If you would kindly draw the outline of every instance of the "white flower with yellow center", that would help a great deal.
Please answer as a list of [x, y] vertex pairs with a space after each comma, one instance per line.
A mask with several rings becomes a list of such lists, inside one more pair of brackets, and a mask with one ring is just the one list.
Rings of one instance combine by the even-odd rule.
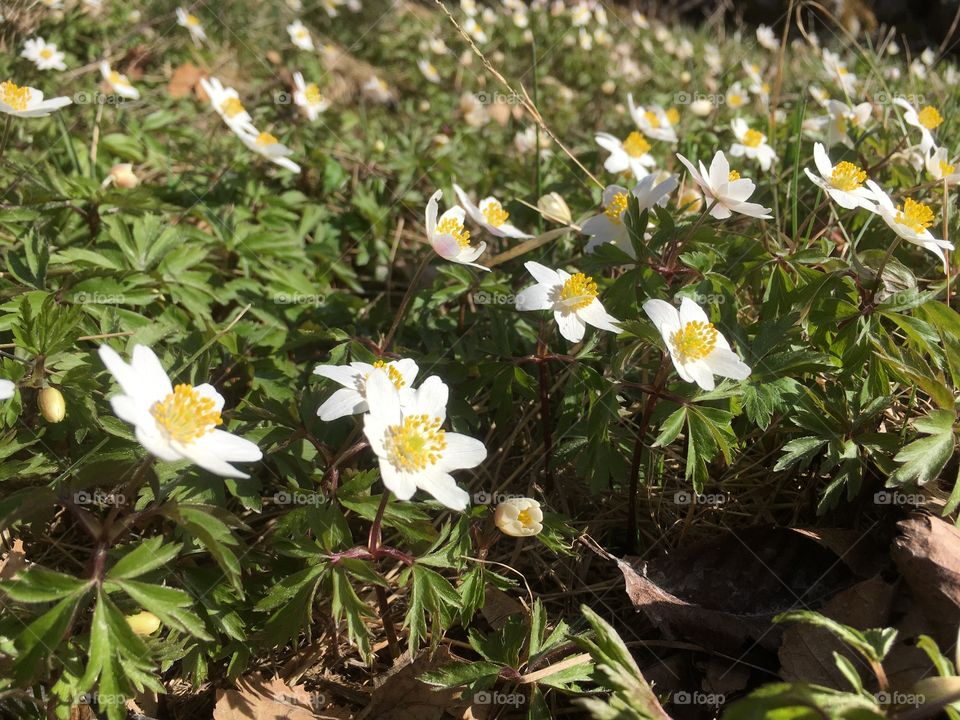
[[365, 96], [379, 103], [388, 103], [393, 99], [393, 95], [387, 83], [374, 74], [363, 84], [362, 89]]
[[55, 44], [47, 42], [41, 37], [26, 39], [21, 56], [33, 62], [39, 70], [55, 70], [62, 71], [67, 69], [64, 60], [65, 54], [57, 49]]
[[658, 105], [639, 106], [634, 104], [632, 94], [628, 93], [628, 108], [631, 116], [639, 129], [643, 134], [652, 139], [674, 143], [678, 140], [674, 126], [674, 121], [671, 117], [670, 113]]
[[174, 387], [154, 352], [146, 346], [138, 345], [133, 348], [131, 363], [127, 363], [110, 347], [104, 345], [99, 348], [99, 356], [123, 392], [110, 398], [112, 408], [119, 418], [134, 426], [137, 439], [148, 452], [164, 461], [188, 460], [201, 467], [220, 476], [240, 478], [249, 477], [229, 464], [235, 462], [253, 462], [262, 459], [262, 453], [254, 443], [217, 428], [222, 422], [223, 397], [209, 384], [194, 386], [180, 383]]
[[901, 205], [895, 206], [893, 201], [886, 192], [872, 180], [867, 180], [866, 185], [875, 197], [879, 213], [889, 227], [902, 239], [926, 249], [941, 259], [945, 273], [948, 269], [947, 261], [943, 250], [954, 250], [953, 244], [947, 241], [935, 238], [929, 229], [936, 221], [931, 207], [907, 197]]
[[830, 160], [822, 143], [817, 142], [814, 147], [814, 162], [819, 175], [815, 174], [808, 168], [803, 169], [811, 181], [826, 192], [832, 200], [845, 209], [863, 208], [873, 212], [877, 212], [876, 202], [873, 193], [864, 186], [867, 176], [866, 172], [859, 167], [847, 161], [843, 161], [834, 165]]
[[830, 79], [839, 83], [845, 94], [850, 95], [856, 91], [857, 77], [854, 73], [850, 72], [846, 64], [840, 60], [838, 55], [832, 52], [825, 47], [822, 52], [822, 59], [827, 75]]
[[314, 368], [314, 374], [333, 380], [343, 386], [332, 394], [320, 407], [317, 413], [322, 421], [331, 421], [348, 415], [366, 413], [369, 409], [366, 394], [367, 383], [371, 375], [381, 373], [387, 376], [404, 398], [413, 392], [412, 385], [419, 370], [417, 364], [411, 359], [403, 359], [387, 362], [380, 360], [373, 363], [353, 362], [345, 366], [323, 365]]
[[460, 203], [472, 220], [494, 236], [518, 239], [527, 239], [534, 236], [522, 232], [508, 221], [510, 215], [496, 198], [492, 196], [485, 197], [476, 206], [470, 199], [466, 192], [458, 185], [454, 183], [453, 188]]
[[643, 304], [644, 310], [662, 336], [677, 372], [684, 381], [697, 383], [703, 390], [712, 391], [715, 387], [714, 375], [741, 381], [751, 374], [751, 368], [743, 363], [698, 304], [688, 298], [683, 298], [679, 311], [671, 304], [662, 300], [650, 299]]
[[242, 103], [236, 90], [231, 87], [224, 87], [220, 81], [214, 77], [200, 79], [200, 83], [212, 106], [232, 131], [238, 134], [242, 132], [257, 133], [253, 125], [251, 116]]
[[425, 78], [430, 82], [438, 85], [441, 81], [439, 73], [434, 65], [429, 60], [422, 58], [417, 60], [418, 67]]
[[267, 132], [258, 132], [255, 128], [251, 131], [240, 129], [234, 129], [237, 135], [248, 149], [266, 158], [277, 165], [295, 173], [300, 173], [300, 166], [288, 158], [294, 152], [282, 143], [273, 135]]
[[369, 411], [363, 418], [365, 435], [378, 459], [383, 484], [400, 499], [409, 500], [418, 489], [425, 491], [448, 508], [461, 511], [469, 505], [469, 494], [459, 487], [450, 473], [455, 470], [477, 467], [486, 457], [487, 451], [482, 442], [464, 435], [443, 430], [449, 390], [438, 376], [428, 377], [419, 388], [405, 398], [386, 374], [381, 372], [372, 374], [366, 383], [366, 395]]
[[104, 80], [114, 93], [124, 98], [134, 100], [139, 99], [140, 94], [125, 75], [111, 69], [110, 64], [106, 61], [100, 62], [100, 70]]
[[622, 142], [614, 136], [607, 133], [596, 133], [595, 139], [598, 144], [610, 153], [604, 164], [604, 168], [609, 172], [618, 174], [630, 171], [638, 181], [650, 173], [647, 168], [652, 168], [656, 165], [656, 161], [649, 153], [651, 146], [638, 131], [632, 131]]
[[736, 110], [745, 106], [749, 100], [749, 93], [744, 90], [739, 80], [730, 86], [725, 95], [725, 101], [727, 106], [732, 109]]
[[463, 29], [476, 43], [481, 44], [486, 43], [488, 38], [482, 25], [473, 17], [467, 17], [462, 24]]
[[849, 133], [851, 127], [863, 130], [872, 115], [873, 107], [868, 101], [852, 107], [844, 102], [829, 99], [826, 104], [828, 115], [825, 119], [826, 135], [826, 144], [828, 149], [839, 142], [852, 147], [853, 143]]
[[703, 191], [707, 204], [713, 206], [709, 213], [716, 219], [724, 219], [730, 217], [733, 212], [762, 219], [771, 219], [770, 209], [758, 204], [745, 201], [753, 194], [756, 186], [750, 179], [740, 177], [738, 171], [731, 171], [728, 161], [722, 151], [717, 151], [708, 170], [700, 160], [699, 165], [699, 172], [688, 159], [678, 153], [677, 157], [686, 167], [696, 183]]
[[306, 51], [314, 51], [314, 46], [312, 37], [309, 31], [298, 18], [286, 28], [290, 38], [294, 45], [299, 48]]
[[756, 30], [756, 37], [759, 44], [766, 49], [770, 51], [777, 51], [780, 47], [780, 43], [772, 29], [764, 24], [760, 24]]
[[[521, 155], [531, 154], [538, 151], [538, 142], [537, 125], [531, 124], [521, 131], [518, 131], [514, 137], [514, 149]], [[552, 141], [546, 132], [541, 131], [539, 134], [539, 154], [542, 159], [549, 157], [553, 152], [550, 146]]]
[[4, 379], [0, 379], [0, 400], [4, 400], [11, 399], [16, 394], [16, 385], [11, 381]]
[[425, 212], [425, 221], [428, 240], [438, 255], [450, 261], [475, 267], [489, 272], [489, 268], [474, 262], [485, 250], [487, 243], [481, 242], [474, 246], [470, 245], [470, 232], [464, 228], [465, 210], [458, 206], [453, 206], [443, 213], [438, 220], [438, 201], [442, 195], [442, 190], [437, 190], [429, 200]]
[[318, 116], [329, 108], [330, 104], [329, 100], [324, 97], [315, 83], [306, 84], [304, 80], [303, 75], [299, 72], [295, 72], [293, 76], [295, 87], [294, 97], [293, 95], [294, 102], [297, 106], [303, 108], [308, 118], [311, 122], [316, 120]]
[[928, 153], [931, 147], [935, 147], [934, 135], [936, 130], [943, 123], [944, 118], [934, 106], [928, 105], [918, 110], [905, 99], [899, 97], [894, 100], [895, 104], [904, 109], [903, 119], [908, 124], [921, 130], [921, 136], [920, 151], [924, 154]]
[[26, 86], [19, 86], [9, 80], [0, 83], [0, 113], [4, 113], [18, 117], [45, 117], [52, 112], [72, 103], [71, 99], [65, 96], [45, 100], [42, 91]]
[[757, 160], [762, 170], [767, 171], [777, 158], [776, 154], [768, 144], [766, 136], [758, 131], [751, 129], [743, 118], [735, 118], [731, 123], [731, 127], [738, 142], [731, 145], [730, 151], [732, 156], [737, 157], [745, 156], [748, 158]]
[[179, 7], [176, 9], [177, 23], [178, 25], [187, 29], [194, 43], [199, 45], [201, 42], [206, 40], [206, 35], [201, 22], [198, 17], [190, 13], [185, 8]]
[[616, 333], [621, 332], [617, 319], [608, 314], [598, 298], [598, 287], [591, 277], [579, 272], [572, 275], [561, 269], [555, 270], [529, 260], [524, 266], [536, 280], [535, 284], [523, 290], [517, 295], [515, 304], [518, 311], [552, 310], [561, 335], [570, 342], [581, 342], [587, 325]]
[[542, 530], [543, 513], [539, 502], [531, 498], [523, 497], [509, 498], [498, 504], [494, 514], [494, 521], [497, 528], [506, 535], [513, 537], [526, 537], [538, 535]]
[[948, 161], [948, 156], [946, 148], [942, 147], [940, 148], [933, 148], [929, 151], [925, 160], [925, 167], [929, 175], [935, 180], [939, 182], [945, 182], [949, 185], [960, 184], [960, 159], [954, 159], [952, 163]]
[[585, 246], [585, 252], [592, 253], [598, 247], [605, 244], [613, 244], [632, 258], [637, 257], [629, 239], [629, 234], [623, 220], [623, 216], [629, 204], [629, 195], [633, 194], [637, 199], [640, 212], [651, 209], [655, 204], [663, 207], [666, 203], [669, 195], [678, 185], [677, 177], [672, 176], [658, 184], [656, 175], [650, 174], [641, 180], [632, 191], [628, 191], [623, 187], [615, 185], [606, 187], [603, 194], [604, 212], [589, 218], [581, 225], [582, 232], [591, 238]]

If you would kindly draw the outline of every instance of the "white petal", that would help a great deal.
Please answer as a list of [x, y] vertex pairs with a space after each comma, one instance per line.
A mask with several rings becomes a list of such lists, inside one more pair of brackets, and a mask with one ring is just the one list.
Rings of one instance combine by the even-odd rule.
[[445, 473], [440, 473], [427, 476], [422, 475], [417, 478], [417, 483], [420, 488], [428, 493], [445, 506], [454, 510], [464, 510], [469, 504], [469, 494], [458, 486], [453, 477]]
[[671, 334], [680, 328], [680, 322], [679, 313], [675, 307], [669, 303], [665, 301], [657, 299], [649, 299], [642, 304], [643, 309], [665, 340], [667, 340]]
[[[366, 373], [361, 372], [351, 364], [350, 366], [323, 365], [316, 366], [313, 373], [320, 376], [334, 381], [345, 387], [352, 388], [356, 387], [358, 374], [362, 375]], [[367, 371], [372, 370], [372, 366]]]
[[552, 288], [538, 283], [523, 290], [516, 296], [515, 303], [517, 311], [531, 311], [549, 309], [553, 307], [553, 303], [550, 297]]
[[582, 341], [585, 331], [585, 323], [573, 312], [566, 313], [558, 310], [554, 312], [554, 316], [562, 336], [569, 341], [574, 343]]
[[619, 321], [608, 313], [600, 302], [595, 297], [589, 305], [576, 311], [581, 320], [599, 329], [618, 333], [622, 331], [617, 324]]
[[561, 276], [558, 272], [536, 262], [532, 261], [524, 262], [524, 266], [537, 282], [550, 286], [563, 283]]
[[710, 319], [702, 308], [690, 298], [684, 297], [681, 301], [681, 305], [679, 311], [679, 315], [680, 323], [684, 326], [690, 322], [697, 321], [705, 323], [709, 323]]
[[410, 474], [399, 472], [385, 459], [381, 459], [380, 464], [381, 478], [385, 487], [395, 495], [399, 500], [409, 500], [416, 491], [417, 487], [414, 476]]
[[368, 408], [367, 402], [357, 391], [350, 388], [340, 388], [329, 397], [318, 409], [317, 413], [321, 420], [326, 422], [338, 419], [344, 416], [366, 412]]
[[385, 373], [377, 372], [371, 374], [366, 382], [366, 397], [370, 414], [375, 415], [389, 425], [395, 425], [400, 423], [402, 419], [399, 394], [395, 386]]
[[740, 360], [740, 359], [732, 350], [720, 348], [716, 348], [703, 361], [714, 374], [737, 380], [742, 380], [748, 377], [751, 373], [751, 368]]
[[828, 157], [825, 149], [822, 143], [817, 142], [814, 147], [814, 160], [817, 170], [824, 178], [828, 178], [831, 176], [833, 167]]
[[437, 376], [429, 376], [416, 391], [416, 397], [408, 414], [424, 414], [434, 417], [439, 417], [442, 421], [446, 416], [446, 408], [449, 397], [449, 387]]
[[487, 449], [481, 441], [471, 437], [457, 433], [444, 433], [447, 445], [438, 464], [438, 468], [445, 471], [473, 468], [480, 464], [487, 457]]

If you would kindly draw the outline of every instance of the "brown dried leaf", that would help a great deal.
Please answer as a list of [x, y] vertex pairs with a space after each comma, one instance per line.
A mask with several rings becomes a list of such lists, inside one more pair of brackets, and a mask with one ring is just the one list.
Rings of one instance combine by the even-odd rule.
[[290, 687], [282, 680], [276, 677], [266, 682], [257, 676], [238, 679], [237, 688], [218, 692], [218, 698], [213, 715], [213, 720], [309, 720], [323, 720], [334, 716], [325, 714], [318, 709], [326, 704], [323, 695], [306, 690], [303, 686]]
[[407, 654], [400, 657], [372, 693], [369, 704], [358, 716], [358, 720], [406, 720], [413, 718], [420, 720], [440, 720], [447, 709], [456, 704], [459, 694], [458, 690], [435, 689], [417, 679], [421, 674], [450, 663], [453, 659], [446, 647], [441, 647], [431, 655], [425, 650], [412, 662]]
[[911, 596], [924, 612], [926, 616], [942, 630], [954, 632], [960, 621], [960, 530], [941, 519], [926, 514], [916, 513], [897, 524], [900, 534], [893, 543], [892, 556], [910, 591]]
[[201, 78], [205, 76], [205, 73], [191, 63], [187, 62], [177, 68], [174, 72], [167, 86], [167, 90], [171, 98], [176, 99], [186, 97], [191, 94]]

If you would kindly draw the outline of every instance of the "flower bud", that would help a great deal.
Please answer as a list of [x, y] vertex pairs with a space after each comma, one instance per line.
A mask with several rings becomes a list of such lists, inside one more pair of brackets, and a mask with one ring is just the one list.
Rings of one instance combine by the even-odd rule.
[[496, 525], [504, 534], [514, 537], [526, 537], [539, 534], [543, 528], [542, 524], [543, 516], [539, 502], [531, 498], [522, 497], [508, 499], [498, 504], [495, 512], [494, 521]]
[[690, 109], [693, 114], [700, 117], [704, 117], [710, 114], [713, 110], [713, 104], [709, 99], [703, 98], [692, 101]]
[[133, 171], [131, 163], [121, 163], [113, 166], [111, 169], [109, 178], [116, 186], [125, 189], [131, 189], [136, 188], [139, 184], [139, 179]]
[[564, 225], [569, 225], [572, 221], [572, 216], [570, 210], [562, 196], [555, 192], [551, 192], [541, 197], [538, 202], [538, 209], [545, 218], [553, 222]]
[[373, 150], [377, 153], [384, 153], [386, 146], [383, 140], [377, 139], [374, 144]]
[[150, 635], [160, 628], [161, 622], [157, 616], [147, 611], [143, 611], [138, 613], [126, 616], [126, 621], [135, 634], [140, 635]]
[[54, 423], [59, 423], [65, 418], [65, 401], [63, 395], [58, 389], [49, 386], [42, 389], [38, 395], [38, 407], [42, 416], [47, 422]]

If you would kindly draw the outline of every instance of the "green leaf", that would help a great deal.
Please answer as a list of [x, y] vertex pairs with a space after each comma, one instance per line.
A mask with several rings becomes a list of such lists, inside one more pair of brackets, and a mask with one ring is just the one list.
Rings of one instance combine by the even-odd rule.
[[174, 543], [164, 544], [162, 536], [158, 536], [143, 541], [135, 548], [120, 559], [106, 574], [107, 579], [119, 580], [132, 578], [140, 576], [165, 565], [177, 556], [181, 548], [180, 544]]
[[204, 640], [214, 640], [206, 630], [200, 618], [187, 608], [195, 604], [192, 597], [181, 589], [129, 580], [110, 581], [106, 587], [115, 587], [124, 591], [143, 608], [154, 614], [166, 625]]
[[79, 579], [65, 574], [38, 567], [34, 567], [26, 571], [20, 573], [15, 580], [0, 583], [0, 588], [14, 601], [30, 603], [46, 602], [77, 594], [85, 588], [91, 586], [91, 581]]

